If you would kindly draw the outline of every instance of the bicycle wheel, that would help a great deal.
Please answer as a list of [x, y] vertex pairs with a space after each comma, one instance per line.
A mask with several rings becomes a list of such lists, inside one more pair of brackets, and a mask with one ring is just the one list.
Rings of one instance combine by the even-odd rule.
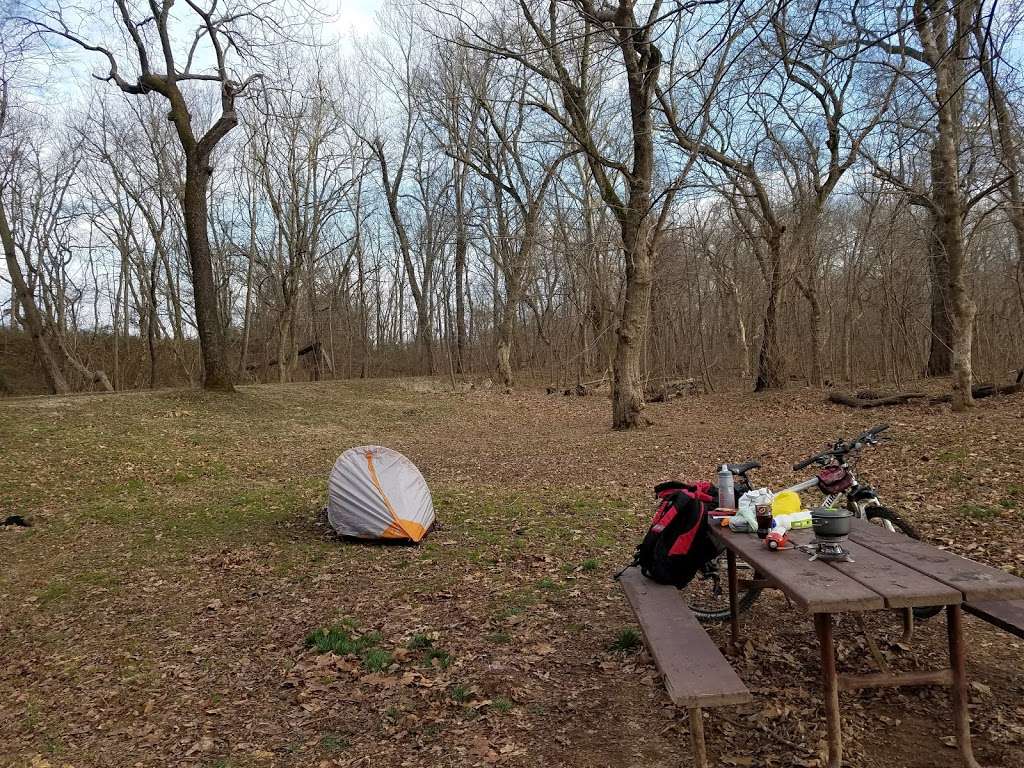
[[[702, 622], [727, 621], [730, 617], [727, 562], [725, 552], [705, 564], [685, 589], [685, 598], [692, 612]], [[745, 613], [758, 597], [761, 592], [761, 588], [745, 587], [741, 584], [738, 596], [738, 613]], [[753, 580], [754, 570], [744, 563], [738, 561], [737, 566], [740, 581]]]
[[[870, 506], [865, 511], [867, 519], [872, 523], [880, 525], [890, 531], [903, 534], [917, 541], [921, 538], [914, 527], [891, 509], [880, 506]], [[913, 608], [914, 618], [922, 621], [933, 617], [942, 611], [943, 606], [930, 606]]]

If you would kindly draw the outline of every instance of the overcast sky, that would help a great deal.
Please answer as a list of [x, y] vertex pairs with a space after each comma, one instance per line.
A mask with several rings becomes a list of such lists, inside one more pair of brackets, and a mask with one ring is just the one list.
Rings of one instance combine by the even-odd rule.
[[353, 30], [360, 34], [365, 34], [372, 31], [376, 28], [376, 14], [382, 4], [382, 0], [334, 0], [336, 3], [338, 20], [337, 25], [341, 33], [346, 34]]

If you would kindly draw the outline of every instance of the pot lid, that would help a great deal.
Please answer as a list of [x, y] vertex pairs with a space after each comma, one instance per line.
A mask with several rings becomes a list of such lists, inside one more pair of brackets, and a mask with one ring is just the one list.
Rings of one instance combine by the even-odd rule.
[[836, 508], [813, 508], [811, 511], [812, 518], [821, 518], [840, 519], [852, 517], [852, 513], [849, 510]]

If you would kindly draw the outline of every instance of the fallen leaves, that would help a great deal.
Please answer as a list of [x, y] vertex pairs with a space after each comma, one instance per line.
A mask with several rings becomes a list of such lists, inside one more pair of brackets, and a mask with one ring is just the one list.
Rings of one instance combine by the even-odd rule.
[[[820, 394], [795, 390], [755, 397], [729, 392], [649, 408], [657, 424], [641, 433], [612, 433], [602, 398], [549, 398], [531, 393], [467, 396], [454, 411], [446, 398], [405, 393], [378, 381], [246, 388], [238, 398], [208, 398], [200, 393], [140, 393], [91, 405], [88, 398], [69, 398], [50, 438], [30, 431], [45, 425], [37, 406], [6, 404], [4, 503], [38, 521], [28, 536], [0, 535], [0, 637], [12, 662], [0, 667], [0, 716], [0, 742], [20, 768], [39, 752], [39, 768], [66, 768], [41, 745], [59, 745], [77, 768], [134, 764], [193, 765], [341, 766], [628, 766], [685, 761], [687, 718], [671, 706], [647, 654], [611, 655], [606, 646], [633, 620], [608, 572], [626, 560], [650, 518], [650, 487], [665, 476], [706, 477], [718, 459], [760, 458], [766, 465], [757, 477], [774, 488], [796, 480], [788, 465], [828, 438], [868, 427], [859, 416], [821, 406]], [[1020, 408], [983, 403], [965, 420], [928, 407], [900, 411], [893, 443], [864, 455], [858, 472], [940, 544], [1005, 568], [1024, 568], [1024, 544], [1018, 534], [1024, 461], [1005, 441], [1020, 430]], [[820, 767], [824, 733], [816, 645], [807, 616], [767, 594], [744, 620], [745, 644], [733, 662], [756, 697], [751, 706], [707, 711], [708, 748], [727, 765]], [[417, 548], [359, 547], [336, 542], [317, 521], [326, 474], [338, 451], [371, 436], [408, 454], [429, 478], [443, 528]], [[851, 766], [886, 768], [931, 754], [948, 726], [947, 693], [843, 693], [844, 736]], [[1002, 751], [1003, 764], [1024, 763], [1024, 710], [1016, 700], [1023, 645], [968, 618], [974, 721], [980, 755]], [[306, 632], [351, 615], [378, 631], [393, 663], [371, 673], [357, 656], [311, 653], [300, 646]], [[891, 662], [906, 671], [945, 664], [942, 620], [926, 623]], [[837, 629], [844, 666], [859, 672], [867, 656], [842, 622]], [[449, 664], [406, 646], [415, 632], [450, 653]], [[49, 602], [37, 598], [52, 581], [72, 587], [65, 599]], [[898, 641], [899, 620], [880, 614], [872, 627]], [[965, 518], [964, 504], [999, 510], [981, 522]], [[722, 645], [728, 630], [715, 625], [708, 631]]]

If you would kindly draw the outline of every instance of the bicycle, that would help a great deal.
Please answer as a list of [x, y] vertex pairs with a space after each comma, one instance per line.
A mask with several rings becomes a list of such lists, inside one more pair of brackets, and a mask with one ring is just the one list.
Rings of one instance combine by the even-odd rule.
[[[856, 476], [853, 464], [862, 448], [877, 446], [881, 441], [878, 436], [890, 427], [886, 424], [878, 424], [850, 441], [840, 438], [825, 450], [793, 464], [793, 470], [798, 471], [816, 464], [822, 469], [814, 476], [784, 490], [800, 493], [816, 489], [825, 496], [818, 507], [837, 508], [841, 503], [856, 517], [880, 525], [891, 532], [898, 532], [914, 539], [921, 539], [915, 528], [896, 512], [882, 504], [874, 488], [861, 482]], [[687, 598], [690, 608], [700, 621], [724, 621], [730, 617], [728, 589], [722, 576], [726, 571], [724, 551], [705, 565], [687, 588]], [[762, 591], [755, 572], [749, 565], [738, 563], [743, 588], [738, 596], [738, 609], [741, 613], [749, 610]], [[748, 473], [763, 466], [756, 461], [726, 465], [735, 477], [736, 497], [753, 488]], [[914, 617], [922, 621], [937, 614], [942, 607], [914, 608]]]

